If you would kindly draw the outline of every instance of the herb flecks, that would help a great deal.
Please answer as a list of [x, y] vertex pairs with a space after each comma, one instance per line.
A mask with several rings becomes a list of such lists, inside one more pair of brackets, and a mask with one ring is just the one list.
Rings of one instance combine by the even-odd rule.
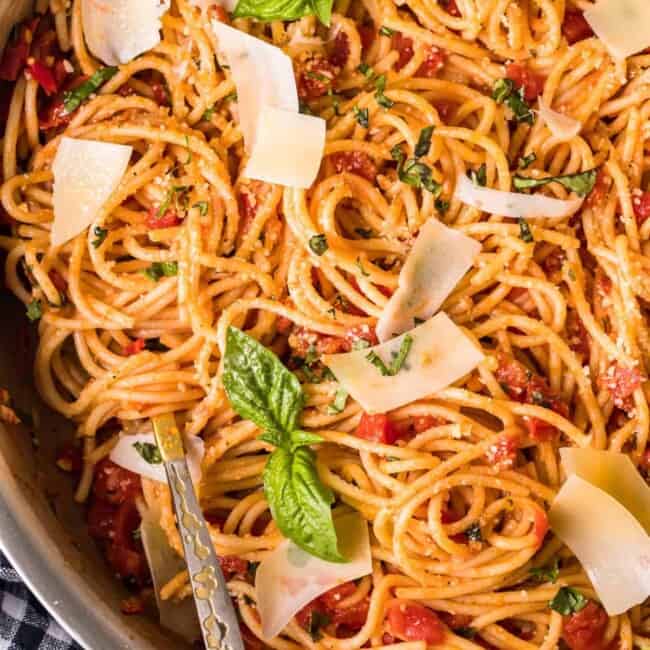
[[556, 595], [549, 603], [550, 608], [564, 616], [566, 616], [581, 611], [588, 603], [588, 599], [579, 591], [571, 587], [565, 586], [560, 588]]
[[392, 359], [390, 364], [386, 365], [383, 359], [374, 351], [370, 351], [366, 357], [367, 360], [377, 368], [381, 375], [386, 376], [394, 376], [402, 369], [413, 343], [412, 335], [406, 334], [402, 340], [398, 351], [392, 353]]
[[327, 239], [325, 234], [318, 234], [310, 237], [308, 244], [310, 249], [315, 255], [322, 256], [328, 249], [328, 244]]
[[526, 190], [543, 186], [555, 182], [559, 183], [564, 187], [581, 197], [585, 197], [592, 191], [596, 181], [598, 170], [594, 168], [590, 170], [573, 174], [554, 176], [538, 179], [515, 175], [513, 178], [513, 185], [516, 190]]
[[119, 71], [119, 67], [105, 67], [97, 70], [89, 78], [76, 88], [65, 92], [63, 98], [63, 103], [66, 113], [71, 113], [76, 110], [79, 106], [109, 80]]
[[534, 122], [534, 114], [524, 98], [524, 91], [523, 87], [517, 89], [514, 83], [511, 79], [505, 78], [497, 81], [494, 86], [492, 97], [499, 104], [506, 104], [511, 110], [516, 121], [532, 125]]
[[163, 461], [159, 448], [154, 444], [146, 442], [136, 442], [132, 445], [142, 458], [149, 464], [161, 464]]

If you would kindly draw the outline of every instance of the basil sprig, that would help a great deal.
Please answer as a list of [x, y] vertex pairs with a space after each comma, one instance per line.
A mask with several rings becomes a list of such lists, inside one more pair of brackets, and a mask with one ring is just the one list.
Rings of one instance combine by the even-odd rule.
[[550, 608], [565, 616], [578, 612], [588, 604], [588, 599], [579, 591], [571, 587], [565, 586], [560, 588], [555, 596], [549, 603]]
[[234, 18], [249, 17], [265, 22], [277, 20], [296, 20], [308, 15], [314, 15], [326, 26], [330, 26], [333, 0], [240, 0], [232, 14]]
[[228, 327], [224, 365], [223, 384], [233, 409], [243, 418], [250, 420], [265, 432], [260, 437], [276, 447], [267, 462], [263, 477], [265, 492], [273, 518], [283, 535], [312, 555], [331, 562], [345, 562], [339, 551], [331, 511], [334, 495], [320, 480], [315, 465], [315, 453], [306, 446], [323, 441], [319, 435], [297, 429], [297, 419], [304, 405], [305, 398], [300, 383], [295, 375], [288, 370], [272, 352], [237, 328]]
[[499, 104], [505, 103], [511, 110], [516, 121], [526, 123], [530, 125], [534, 124], [534, 114], [524, 98], [524, 90], [523, 86], [517, 90], [514, 83], [511, 79], [505, 78], [497, 81], [494, 86], [492, 97]]
[[146, 442], [137, 442], [132, 444], [133, 446], [143, 459], [149, 464], [161, 464], [163, 461], [161, 453], [157, 445]]
[[587, 171], [573, 174], [554, 176], [538, 179], [525, 177], [517, 175], [513, 177], [513, 184], [515, 189], [519, 190], [530, 189], [546, 185], [553, 182], [557, 182], [567, 189], [574, 192], [581, 197], [588, 195], [593, 189], [597, 176], [597, 169], [592, 169]]
[[119, 67], [105, 67], [99, 69], [84, 82], [76, 88], [64, 93], [63, 102], [66, 113], [70, 113], [76, 110], [89, 96], [97, 91], [104, 83], [112, 78], [118, 71]]

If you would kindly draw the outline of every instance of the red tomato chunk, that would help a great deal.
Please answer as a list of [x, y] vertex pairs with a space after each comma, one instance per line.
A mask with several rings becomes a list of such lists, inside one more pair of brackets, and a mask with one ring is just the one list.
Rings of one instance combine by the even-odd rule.
[[563, 626], [562, 637], [571, 650], [605, 650], [604, 634], [608, 623], [608, 617], [602, 606], [591, 600], [583, 609], [563, 619]]
[[570, 45], [590, 37], [594, 35], [593, 31], [591, 27], [584, 17], [583, 12], [579, 10], [570, 10], [566, 12], [562, 26], [562, 31], [567, 40]]
[[434, 611], [417, 603], [408, 601], [396, 601], [390, 607], [387, 614], [388, 623], [391, 634], [406, 641], [424, 641], [429, 645], [441, 644], [445, 638], [445, 628]]
[[545, 81], [545, 77], [528, 69], [526, 66], [516, 63], [507, 64], [506, 71], [506, 77], [514, 82], [515, 86], [524, 90], [524, 96], [527, 102], [533, 102], [543, 92]]
[[337, 173], [346, 172], [353, 173], [363, 177], [370, 182], [374, 182], [377, 174], [377, 166], [370, 156], [366, 153], [361, 151], [346, 151], [344, 152], [338, 152], [333, 154], [329, 157]]
[[374, 442], [378, 442], [384, 444], [394, 444], [400, 436], [400, 431], [396, 425], [390, 421], [387, 415], [383, 414], [379, 414], [371, 415], [364, 413], [355, 432], [358, 437]]

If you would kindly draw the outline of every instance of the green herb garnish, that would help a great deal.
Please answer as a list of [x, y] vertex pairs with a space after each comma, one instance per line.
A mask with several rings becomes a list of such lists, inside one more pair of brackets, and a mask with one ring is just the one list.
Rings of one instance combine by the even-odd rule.
[[428, 155], [431, 146], [432, 134], [433, 134], [434, 126], [428, 126], [423, 128], [420, 132], [418, 140], [414, 152], [415, 157], [418, 158]]
[[206, 216], [208, 212], [208, 202], [206, 201], [200, 201], [196, 203], [191, 207], [198, 208], [200, 216]]
[[89, 97], [99, 89], [102, 85], [113, 77], [119, 71], [119, 67], [104, 67], [99, 69], [77, 88], [64, 92], [63, 99], [63, 103], [66, 113], [70, 113], [74, 111]]
[[369, 113], [368, 108], [360, 109], [356, 106], [353, 109], [353, 113], [356, 120], [360, 126], [367, 129], [369, 126]]
[[531, 568], [529, 571], [530, 575], [540, 582], [548, 582], [555, 583], [559, 577], [559, 563], [556, 557], [553, 564], [549, 566]]
[[143, 459], [150, 464], [161, 464], [163, 461], [159, 448], [155, 444], [144, 442], [134, 442], [133, 446]]
[[322, 256], [328, 249], [328, 244], [327, 239], [325, 234], [318, 234], [310, 237], [308, 244], [311, 251], [318, 256]]
[[386, 77], [382, 74], [376, 78], [375, 83], [376, 90], [375, 97], [378, 104], [379, 105], [386, 109], [390, 109], [394, 104], [394, 102], [384, 94], [386, 83]]
[[382, 26], [379, 30], [379, 34], [385, 36], [390, 37], [395, 33], [394, 30], [386, 26]]
[[94, 248], [99, 248], [106, 238], [108, 234], [108, 230], [99, 226], [95, 226], [93, 229], [93, 234], [95, 238], [91, 243]]
[[232, 14], [233, 18], [254, 18], [263, 22], [269, 22], [277, 20], [289, 21], [296, 20], [305, 16], [314, 15], [326, 26], [330, 26], [333, 0], [239, 0]]
[[28, 319], [32, 322], [39, 321], [43, 314], [41, 300], [36, 299], [28, 304], [26, 312]]
[[479, 542], [483, 541], [482, 533], [480, 524], [478, 522], [474, 522], [465, 530], [465, 534], [468, 540], [474, 542]]
[[578, 196], [583, 197], [587, 195], [592, 191], [596, 181], [597, 173], [597, 169], [593, 169], [586, 171], [573, 174], [554, 176], [539, 179], [517, 176], [513, 176], [513, 185], [515, 189], [520, 190], [530, 189], [543, 186], [553, 182], [557, 182], [567, 189], [576, 193]]
[[518, 158], [518, 169], [526, 169], [538, 159], [534, 152], [526, 156]]
[[534, 114], [525, 100], [523, 87], [518, 89], [515, 86], [514, 82], [509, 79], [505, 78], [497, 81], [494, 86], [492, 96], [495, 101], [500, 104], [505, 103], [512, 111], [517, 122], [522, 122], [532, 125], [534, 122]]
[[334, 415], [340, 413], [344, 410], [347, 401], [348, 393], [344, 388], [339, 388], [336, 392], [335, 397], [332, 403], [327, 406], [326, 411], [327, 415]]
[[524, 242], [529, 243], [533, 242], [534, 240], [530, 227], [527, 221], [522, 216], [518, 220], [520, 230], [520, 234], [519, 236]]
[[365, 358], [376, 367], [383, 376], [395, 376], [400, 370], [405, 362], [413, 342], [412, 336], [406, 334], [403, 338], [398, 352], [392, 352], [392, 360], [389, 366], [372, 350]]
[[564, 586], [560, 588], [556, 595], [549, 603], [550, 608], [564, 616], [566, 616], [581, 611], [588, 603], [588, 599], [579, 591], [571, 587]]
[[476, 185], [483, 187], [485, 187], [487, 183], [487, 172], [486, 165], [487, 164], [483, 163], [478, 170], [470, 170], [468, 174], [471, 181]]
[[151, 264], [151, 266], [143, 270], [144, 275], [157, 283], [162, 277], [170, 277], [178, 275], [178, 262], [173, 261], [171, 262], [155, 262]]

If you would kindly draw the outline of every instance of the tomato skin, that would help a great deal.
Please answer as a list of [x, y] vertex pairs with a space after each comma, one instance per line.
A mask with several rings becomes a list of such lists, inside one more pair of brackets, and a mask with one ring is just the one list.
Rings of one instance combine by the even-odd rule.
[[53, 70], [38, 61], [35, 61], [28, 65], [27, 68], [33, 79], [36, 80], [48, 96], [53, 95], [58, 89], [58, 85]]
[[537, 541], [537, 545], [539, 546], [543, 543], [545, 536], [549, 529], [549, 523], [547, 513], [540, 509], [535, 511], [534, 521], [533, 526], [533, 532], [535, 536]]
[[140, 352], [145, 349], [145, 340], [142, 338], [137, 338], [139, 339], [132, 340], [128, 345], [124, 347], [123, 351], [124, 355], [129, 356], [134, 355]]
[[639, 195], [633, 195], [632, 201], [634, 212], [638, 227], [642, 226], [649, 217], [650, 219], [650, 192], [643, 192]]
[[593, 189], [587, 197], [586, 202], [587, 206], [594, 208], [602, 203], [607, 195], [610, 184], [610, 179], [602, 168], [597, 173], [596, 180]]
[[517, 453], [519, 449], [519, 441], [518, 437], [505, 434], [500, 434], [494, 443], [489, 446], [485, 454], [489, 464], [498, 471], [509, 469], [513, 467], [517, 457]]
[[597, 602], [590, 601], [583, 609], [569, 616], [563, 617], [563, 624], [562, 637], [571, 650], [605, 650], [605, 645], [603, 639], [608, 622], [608, 617], [604, 609]]
[[447, 58], [445, 52], [435, 47], [429, 47], [424, 60], [418, 69], [416, 76], [428, 78], [434, 78], [439, 70], [441, 70], [445, 63]]
[[349, 39], [346, 33], [342, 31], [339, 31], [334, 40], [332, 46], [329, 56], [329, 62], [336, 67], [342, 68], [346, 64], [349, 57], [350, 51]]
[[356, 631], [362, 627], [366, 620], [369, 607], [369, 597], [365, 597], [350, 607], [340, 608], [340, 603], [356, 592], [357, 587], [354, 582], [346, 582], [331, 589], [309, 603], [295, 615], [296, 619], [301, 627], [308, 629], [313, 613], [317, 612], [327, 616], [333, 624], [343, 626], [349, 630]]
[[140, 476], [117, 465], [107, 458], [105, 458], [96, 465], [95, 472], [95, 477], [93, 485], [93, 492], [96, 497], [111, 504], [119, 505], [128, 500], [134, 499], [142, 493], [141, 481]]
[[598, 383], [601, 388], [607, 389], [613, 399], [615, 406], [624, 410], [629, 411], [633, 405], [632, 397], [634, 392], [641, 384], [641, 375], [639, 369], [636, 367], [629, 368], [616, 363], [612, 366], [602, 375], [598, 379]]
[[355, 631], [363, 627], [367, 618], [370, 600], [367, 596], [353, 605], [345, 608], [337, 608], [332, 611], [331, 618], [332, 622], [338, 625], [343, 625]]
[[375, 39], [377, 35], [377, 31], [372, 23], [367, 25], [362, 25], [357, 28], [362, 45], [362, 49], [367, 49], [371, 46]]
[[179, 225], [182, 221], [174, 210], [169, 209], [162, 215], [158, 215], [159, 207], [152, 206], [149, 210], [145, 218], [145, 223], [148, 228], [153, 229], [157, 229], [173, 227]]
[[562, 32], [570, 45], [590, 37], [594, 35], [592, 28], [586, 20], [582, 11], [578, 10], [571, 10], [566, 12], [562, 26]]
[[406, 66], [413, 56], [413, 42], [411, 38], [405, 36], [400, 32], [396, 32], [392, 35], [391, 40], [392, 48], [398, 51], [399, 57], [395, 65], [395, 70], [397, 71], [401, 70], [405, 66]]
[[298, 79], [297, 85], [299, 98], [306, 101], [318, 98], [326, 95], [329, 90], [333, 88], [334, 82], [339, 71], [338, 66], [336, 66], [330, 61], [322, 57], [316, 57], [299, 66]]
[[248, 568], [248, 562], [240, 557], [233, 555], [228, 555], [224, 556], [220, 556], [219, 561], [222, 571], [226, 580], [230, 580], [235, 574], [245, 574]]
[[506, 77], [515, 83], [516, 88], [524, 88], [524, 97], [527, 102], [533, 102], [543, 91], [546, 79], [541, 75], [530, 70], [526, 66], [516, 63], [507, 64], [506, 71]]
[[374, 442], [378, 442], [384, 444], [394, 444], [399, 437], [400, 431], [389, 419], [385, 414], [379, 414], [371, 415], [364, 413], [355, 432], [355, 436]]
[[370, 156], [366, 153], [361, 151], [345, 151], [332, 154], [329, 157], [337, 173], [348, 172], [361, 176], [370, 182], [374, 182], [377, 174], [377, 166]]
[[8, 81], [16, 81], [20, 73], [26, 64], [30, 52], [32, 40], [40, 21], [40, 17], [36, 17], [21, 24], [18, 37], [15, 42], [10, 42], [6, 44], [0, 65], [0, 79]]
[[433, 610], [411, 601], [396, 601], [388, 608], [387, 617], [391, 634], [407, 641], [424, 641], [429, 645], [435, 645], [443, 642], [445, 638], [445, 630], [440, 620]]

